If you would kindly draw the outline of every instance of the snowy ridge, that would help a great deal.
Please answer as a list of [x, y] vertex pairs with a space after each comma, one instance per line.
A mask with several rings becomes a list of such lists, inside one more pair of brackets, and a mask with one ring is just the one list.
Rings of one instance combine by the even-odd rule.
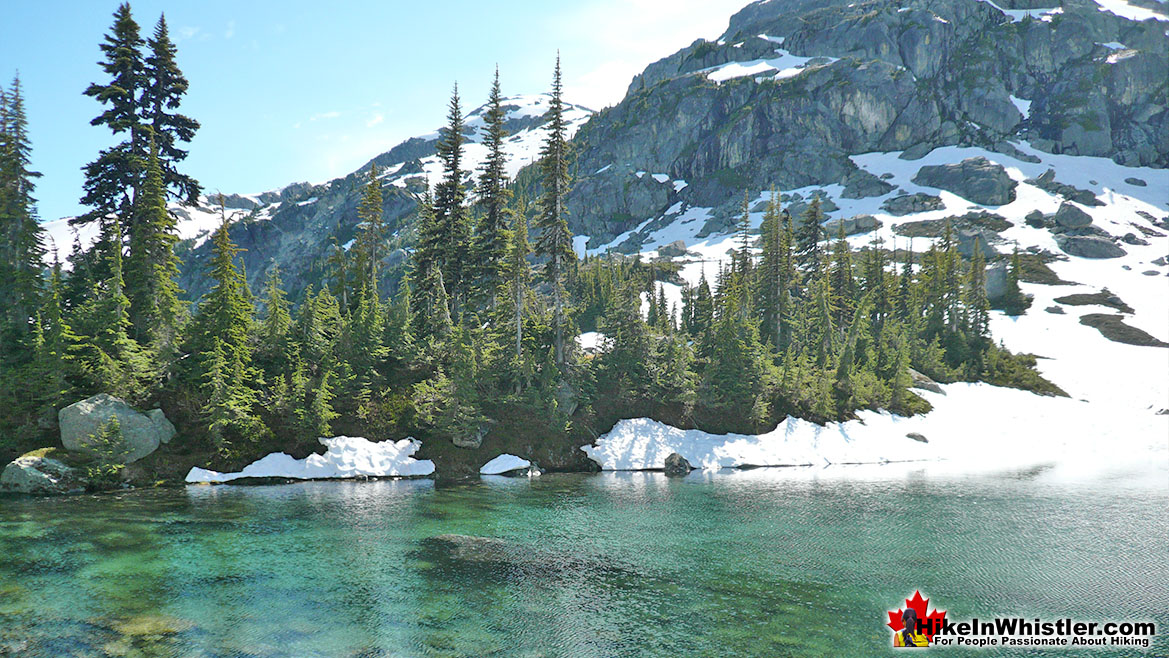
[[431, 460], [417, 460], [412, 457], [422, 445], [419, 441], [409, 438], [397, 441], [371, 442], [363, 437], [320, 438], [319, 442], [328, 449], [324, 455], [311, 455], [304, 459], [297, 460], [284, 453], [272, 453], [250, 464], [237, 473], [223, 473], [195, 467], [190, 470], [185, 479], [189, 483], [221, 483], [248, 477], [256, 478], [271, 477], [297, 479], [340, 479], [362, 477], [419, 477], [434, 474], [435, 466]]

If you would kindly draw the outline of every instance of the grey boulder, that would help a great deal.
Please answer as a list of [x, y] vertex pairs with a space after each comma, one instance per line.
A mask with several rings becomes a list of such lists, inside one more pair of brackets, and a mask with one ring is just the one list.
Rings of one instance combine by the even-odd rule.
[[160, 444], [169, 442], [176, 432], [174, 426], [165, 416], [161, 409], [154, 409], [145, 413], [137, 411], [121, 399], [102, 393], [63, 408], [58, 413], [62, 444], [67, 450], [95, 455], [96, 451], [91, 446], [92, 439], [111, 418], [116, 417], [129, 452], [125, 463], [134, 462], [154, 452]]
[[38, 495], [71, 493], [83, 489], [83, 484], [76, 471], [56, 459], [27, 454], [8, 464], [0, 475], [0, 491]]
[[1012, 180], [1003, 167], [982, 157], [966, 159], [958, 164], [951, 164], [921, 167], [913, 180], [916, 184], [947, 190], [976, 203], [988, 205], [1004, 205], [1013, 201], [1015, 197], [1016, 182]]
[[874, 216], [865, 214], [847, 218], [841, 218], [830, 220], [824, 224], [824, 228], [826, 235], [833, 237], [837, 236], [842, 226], [845, 235], [852, 235], [864, 233], [872, 231], [880, 227], [881, 223]]
[[1109, 239], [1096, 235], [1086, 235], [1082, 236], [1059, 234], [1055, 236], [1056, 244], [1065, 252], [1070, 255], [1086, 258], [1099, 259], [1116, 258], [1125, 256], [1127, 252]]
[[690, 464], [684, 457], [677, 453], [672, 453], [665, 459], [664, 466], [664, 474], [670, 477], [678, 477], [687, 475], [693, 468]]
[[944, 395], [946, 394], [939, 384], [924, 374], [910, 368], [909, 372], [912, 382], [911, 387]]
[[1074, 229], [1087, 227], [1092, 224], [1092, 217], [1087, 213], [1075, 205], [1064, 201], [1054, 216], [1054, 219], [1057, 225], [1066, 229]]
[[922, 193], [911, 194], [899, 196], [889, 199], [882, 204], [882, 209], [894, 216], [902, 216], [915, 213], [937, 210], [944, 208], [944, 202], [939, 197]]

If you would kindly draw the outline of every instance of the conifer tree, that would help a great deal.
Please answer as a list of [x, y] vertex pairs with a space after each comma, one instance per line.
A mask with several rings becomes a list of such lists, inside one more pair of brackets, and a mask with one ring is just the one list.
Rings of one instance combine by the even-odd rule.
[[144, 168], [144, 155], [141, 110], [141, 98], [147, 82], [146, 67], [142, 52], [144, 43], [139, 33], [139, 27], [132, 16], [129, 3], [123, 2], [114, 13], [114, 23], [101, 48], [105, 58], [100, 65], [110, 79], [108, 84], [92, 84], [83, 92], [107, 107], [104, 111], [91, 121], [91, 125], [104, 125], [115, 135], [128, 134], [121, 143], [101, 151], [97, 159], [86, 165], [83, 204], [90, 207], [90, 211], [77, 218], [78, 223], [97, 221], [101, 224], [101, 241], [109, 241], [109, 216], [118, 216], [126, 223], [132, 218], [134, 194], [138, 187], [138, 175]]
[[178, 112], [182, 97], [186, 94], [189, 84], [176, 62], [177, 48], [170, 39], [165, 15], [161, 15], [151, 37], [145, 41], [149, 51], [144, 61], [145, 82], [141, 99], [143, 121], [151, 127], [150, 134], [158, 147], [157, 156], [160, 164], [164, 189], [174, 188], [180, 198], [190, 205], [197, 201], [201, 187], [195, 178], [177, 171], [177, 166], [189, 153], [178, 146], [180, 142], [190, 142], [200, 126], [199, 122]]
[[516, 212], [513, 220], [505, 265], [505, 273], [510, 283], [511, 293], [511, 308], [514, 325], [515, 345], [515, 358], [520, 359], [522, 355], [524, 308], [531, 277], [531, 269], [527, 259], [531, 251], [529, 242], [526, 218], [523, 212]]
[[778, 194], [772, 190], [760, 227], [761, 237], [761, 260], [758, 272], [758, 302], [761, 313], [762, 333], [764, 341], [778, 347], [780, 336], [780, 301], [784, 275], [783, 271], [783, 256], [781, 252], [783, 228], [781, 222], [781, 212]]
[[341, 304], [344, 309], [349, 309], [349, 282], [351, 270], [349, 254], [333, 237], [325, 263], [328, 268], [328, 275], [332, 283], [332, 291], [341, 298]]
[[1021, 265], [1019, 250], [1016, 244], [1012, 255], [1007, 272], [1005, 291], [1003, 295], [1001, 305], [1008, 315], [1016, 316], [1024, 313], [1031, 301], [1023, 293], [1019, 285]]
[[127, 259], [126, 270], [127, 295], [130, 300], [135, 337], [144, 343], [163, 345], [169, 344], [174, 340], [180, 309], [178, 296], [180, 291], [176, 282], [179, 262], [174, 252], [174, 246], [178, 241], [175, 220], [167, 210], [161, 169], [157, 147], [152, 143], [145, 180], [137, 207], [137, 229], [130, 239], [129, 249], [131, 257]]
[[42, 387], [44, 402], [55, 409], [71, 390], [69, 375], [73, 373], [78, 347], [78, 340], [63, 313], [63, 288], [60, 262], [54, 262], [48, 292], [38, 318], [40, 338], [36, 355], [38, 370], [36, 379]]
[[801, 223], [795, 234], [796, 242], [797, 262], [802, 270], [812, 276], [817, 275], [821, 270], [821, 265], [823, 250], [821, 243], [824, 239], [824, 232], [822, 224], [824, 216], [819, 195], [816, 194], [801, 217]]
[[845, 237], [843, 223], [840, 223], [837, 238], [833, 243], [832, 254], [832, 259], [830, 271], [834, 321], [837, 326], [843, 327], [852, 316], [856, 294], [855, 283], [853, 277], [851, 257], [851, 249]]
[[498, 67], [497, 66], [484, 119], [485, 123], [483, 144], [488, 152], [481, 169], [478, 187], [478, 204], [483, 211], [475, 233], [474, 257], [476, 286], [480, 297], [489, 301], [489, 306], [494, 307], [497, 292], [503, 281], [504, 262], [509, 247], [508, 232], [511, 191], [508, 187], [507, 160], [505, 141], [508, 134], [504, 127], [506, 113], [503, 109]]
[[[371, 165], [368, 183], [358, 209], [358, 216], [360, 220], [360, 231], [355, 242], [357, 279], [357, 288], [359, 296], [371, 296], [376, 299], [378, 295], [377, 281], [387, 235], [387, 231], [383, 216], [383, 198], [376, 165]], [[342, 306], [347, 307], [347, 300], [343, 299]]]
[[229, 225], [225, 211], [221, 209], [221, 224], [212, 237], [213, 250], [209, 275], [215, 283], [200, 302], [193, 324], [192, 336], [195, 354], [209, 353], [217, 343], [232, 370], [245, 370], [250, 363], [252, 355], [250, 337], [253, 330], [252, 307], [245, 277], [236, 266], [236, 255], [242, 251], [232, 243], [229, 234]]
[[21, 352], [21, 345], [26, 343], [41, 296], [44, 249], [41, 243], [43, 231], [37, 219], [34, 197], [35, 181], [41, 174], [30, 170], [31, 146], [28, 135], [27, 120], [19, 76], [13, 79], [10, 90], [0, 89], [0, 310], [4, 324], [0, 331], [0, 362]]
[[462, 168], [462, 152], [465, 139], [463, 134], [464, 120], [456, 84], [449, 106], [447, 125], [442, 129], [436, 150], [443, 169], [443, 178], [435, 187], [433, 206], [435, 232], [441, 239], [438, 245], [438, 263], [450, 300], [452, 315], [456, 317], [460, 316], [465, 299], [467, 273], [466, 268], [471, 236], [471, 225], [465, 200], [464, 178], [466, 173]]
[[563, 111], [561, 67], [558, 55], [555, 69], [551, 100], [547, 114], [547, 137], [541, 151], [542, 194], [536, 223], [540, 233], [535, 250], [536, 254], [545, 259], [544, 277], [551, 286], [553, 299], [554, 359], [557, 366], [565, 366], [568, 356], [565, 334], [568, 322], [567, 296], [564, 285], [567, 272], [575, 263], [575, 253], [572, 247], [572, 234], [567, 225], [565, 200], [570, 182], [567, 131]]

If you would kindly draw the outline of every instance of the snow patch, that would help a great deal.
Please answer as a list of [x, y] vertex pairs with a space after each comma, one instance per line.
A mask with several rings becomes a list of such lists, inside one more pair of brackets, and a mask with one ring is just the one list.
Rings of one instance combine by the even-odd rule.
[[479, 469], [480, 475], [499, 475], [513, 471], [529, 468], [531, 465], [531, 461], [506, 453], [498, 456], [488, 462]]
[[1009, 98], [1024, 118], [1030, 118], [1032, 100], [1020, 98], [1012, 95]]
[[221, 473], [196, 467], [192, 468], [184, 480], [189, 483], [220, 483], [248, 477], [277, 477], [295, 479], [339, 479], [359, 477], [415, 477], [433, 474], [436, 466], [429, 460], [415, 460], [412, 455], [421, 447], [421, 442], [411, 438], [396, 441], [372, 442], [363, 437], [320, 438], [319, 442], [327, 448], [326, 453], [298, 460], [285, 453], [272, 453], [250, 464], [237, 473]]
[[[793, 77], [809, 69], [811, 60], [824, 60], [825, 65], [835, 62], [838, 58], [824, 57], [803, 57], [792, 54], [778, 47], [775, 51], [780, 57], [769, 59], [762, 59], [743, 62], [733, 62], [702, 70], [697, 73], [705, 74], [711, 81], [719, 83], [739, 77], [750, 76], [756, 76], [757, 83], [766, 80], [779, 80]], [[768, 74], [773, 70], [775, 74]]]
[[1169, 21], [1169, 15], [1145, 8], [1133, 5], [1125, 0], [1096, 0], [1099, 10], [1110, 12], [1120, 17], [1134, 21], [1142, 21], [1150, 19], [1160, 21]]
[[578, 346], [584, 351], [589, 352], [598, 352], [604, 349], [608, 339], [605, 334], [595, 331], [580, 333], [576, 338]]
[[[696, 468], [706, 470], [755, 466], [816, 466], [913, 461], [928, 461], [927, 469], [962, 473], [1003, 471], [1050, 465], [1075, 475], [1151, 464], [1160, 469], [1168, 469], [1169, 449], [1163, 440], [1169, 431], [1169, 418], [1152, 413], [1101, 415], [1095, 406], [1071, 399], [1038, 396], [1028, 392], [982, 384], [953, 384], [945, 386], [946, 395], [921, 392], [935, 408], [930, 414], [906, 418], [883, 412], [861, 411], [857, 420], [821, 425], [795, 418], [784, 419], [775, 430], [761, 435], [711, 434], [697, 430], [682, 430], [645, 418], [621, 421], [593, 445], [580, 448], [604, 470], [642, 470], [662, 468], [667, 455], [677, 452]], [[908, 433], [922, 434], [928, 444], [908, 437]]]

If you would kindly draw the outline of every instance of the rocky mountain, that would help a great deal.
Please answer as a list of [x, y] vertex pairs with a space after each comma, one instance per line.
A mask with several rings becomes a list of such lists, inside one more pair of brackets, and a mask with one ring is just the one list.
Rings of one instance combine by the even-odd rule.
[[[307, 285], [321, 285], [328, 253], [335, 248], [349, 250], [357, 233], [357, 209], [371, 164], [377, 164], [383, 188], [383, 210], [393, 247], [387, 259], [387, 277], [398, 277], [406, 255], [404, 249], [413, 240], [408, 230], [427, 181], [438, 181], [442, 171], [435, 152], [439, 132], [409, 139], [376, 157], [349, 175], [320, 184], [294, 183], [274, 191], [257, 194], [227, 194], [221, 199], [204, 197], [196, 207], [172, 203], [169, 210], [177, 216], [182, 264], [179, 283], [188, 299], [196, 300], [209, 288], [206, 271], [211, 252], [209, 238], [225, 216], [231, 221], [230, 236], [243, 251], [241, 257], [253, 290], [259, 290], [272, 266], [278, 264], [286, 287], [296, 299]], [[545, 94], [507, 96], [502, 103], [507, 115], [509, 175], [516, 176], [523, 167], [536, 161], [544, 138], [543, 125], [549, 99]], [[474, 110], [465, 117], [464, 166], [471, 186], [487, 150], [480, 142], [486, 106]], [[64, 256], [75, 238], [67, 218], [46, 224], [47, 233]], [[575, 133], [594, 113], [581, 106], [566, 105], [566, 117], [570, 134]], [[95, 238], [95, 227], [83, 227], [77, 238], [86, 245]]]

